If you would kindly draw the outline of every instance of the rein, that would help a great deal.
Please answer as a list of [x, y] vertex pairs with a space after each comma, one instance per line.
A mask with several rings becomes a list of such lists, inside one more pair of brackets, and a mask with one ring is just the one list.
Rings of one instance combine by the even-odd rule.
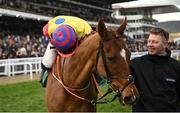
[[[73, 93], [71, 92], [73, 91], [69, 91], [73, 89], [71, 88], [70, 88], [64, 85], [64, 83], [53, 74], [55, 73], [52, 73], [53, 77], [62, 85], [64, 89], [72, 95], [76, 97], [77, 98], [82, 99], [80, 100], [84, 100], [93, 104], [94, 106], [94, 100], [89, 100], [85, 98], [79, 96]], [[87, 85], [90, 86], [90, 85], [91, 84]], [[83, 90], [85, 90], [84, 88]], [[89, 83], [90, 83], [90, 82], [89, 81]]]
[[[75, 91], [82, 91], [88, 89], [90, 86], [90, 81], [85, 87], [81, 88], [71, 88], [65, 85], [63, 81], [63, 76], [64, 64], [66, 59], [64, 58], [63, 58], [61, 72], [62, 72], [59, 80], [55, 75], [54, 74], [54, 73], [53, 74], [53, 76], [55, 76], [56, 79], [61, 83], [63, 87], [65, 87], [70, 90]], [[56, 65], [61, 66], [59, 64], [60, 60], [59, 62], [59, 56], [58, 58], [58, 62], [57, 60], [58, 64]], [[58, 75], [60, 73], [58, 70]], [[55, 72], [53, 71], [51, 71], [53, 72]], [[58, 68], [59, 70], [59, 67]]]

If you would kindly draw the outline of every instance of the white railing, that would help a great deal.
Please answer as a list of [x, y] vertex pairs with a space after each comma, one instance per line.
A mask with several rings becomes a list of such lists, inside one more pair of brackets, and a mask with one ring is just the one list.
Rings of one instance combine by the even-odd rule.
[[[42, 57], [35, 57], [31, 58], [22, 58], [10, 59], [0, 60], [0, 77], [1, 75], [14, 76], [18, 74], [23, 74], [27, 75], [29, 74], [31, 79], [33, 79], [33, 73], [39, 74], [41, 70], [41, 63]], [[177, 51], [172, 51], [171, 57], [172, 57], [180, 61], [180, 50], [175, 50]], [[147, 52], [132, 52], [131, 55], [131, 59], [136, 58], [134, 57], [139, 57], [143, 55], [147, 54]]]
[[29, 73], [30, 75], [31, 80], [33, 77], [33, 73], [39, 74], [38, 73], [40, 72], [41, 68], [41, 63], [42, 57], [34, 57], [32, 58], [22, 58], [10, 59], [0, 60], [0, 75], [15, 76], [17, 74], [23, 74], [27, 75]]

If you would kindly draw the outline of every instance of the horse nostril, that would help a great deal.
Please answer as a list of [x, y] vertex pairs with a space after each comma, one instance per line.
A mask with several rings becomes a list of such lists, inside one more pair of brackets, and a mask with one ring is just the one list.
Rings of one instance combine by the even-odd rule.
[[124, 98], [125, 103], [126, 102], [131, 100], [131, 96], [127, 96], [125, 97]]
[[136, 100], [134, 96], [125, 96], [123, 99], [126, 104], [131, 104]]

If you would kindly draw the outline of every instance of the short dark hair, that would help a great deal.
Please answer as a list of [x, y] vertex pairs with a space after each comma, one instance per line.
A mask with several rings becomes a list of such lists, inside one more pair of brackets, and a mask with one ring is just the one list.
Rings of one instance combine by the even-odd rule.
[[154, 27], [150, 29], [150, 34], [161, 35], [159, 36], [165, 37], [166, 40], [169, 40], [169, 33], [163, 29], [162, 28]]

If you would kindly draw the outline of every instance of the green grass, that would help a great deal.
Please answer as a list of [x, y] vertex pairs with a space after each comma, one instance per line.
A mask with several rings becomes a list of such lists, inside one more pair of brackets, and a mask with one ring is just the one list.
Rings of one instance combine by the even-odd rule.
[[[45, 91], [40, 85], [38, 81], [30, 81], [32, 82], [27, 82], [21, 83], [4, 85], [0, 85], [0, 112], [39, 112], [46, 112], [47, 110], [45, 103], [44, 97], [45, 95]], [[106, 104], [98, 104], [97, 107], [97, 111], [100, 112], [124, 112], [122, 111], [127, 112], [131, 111], [131, 108], [128, 106], [121, 106], [119, 102], [118, 101], [114, 101], [114, 102]]]
[[43, 88], [42, 89], [37, 81], [32, 81], [34, 82], [28, 82], [15, 84], [3, 85], [0, 86], [0, 111], [3, 112], [9, 111], [10, 112], [24, 112], [26, 111], [33, 112], [40, 111], [38, 112], [46, 111], [46, 109], [44, 101], [44, 96], [45, 92]]

